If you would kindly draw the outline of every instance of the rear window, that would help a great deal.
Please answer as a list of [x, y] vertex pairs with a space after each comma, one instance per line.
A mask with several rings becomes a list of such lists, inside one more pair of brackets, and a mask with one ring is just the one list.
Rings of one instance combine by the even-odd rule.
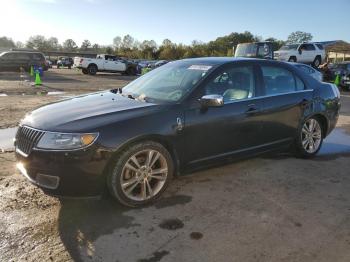
[[288, 70], [280, 67], [272, 66], [261, 66], [265, 87], [265, 94], [267, 95], [280, 94], [292, 92], [302, 90], [306, 89], [305, 88], [303, 81], [298, 77]]

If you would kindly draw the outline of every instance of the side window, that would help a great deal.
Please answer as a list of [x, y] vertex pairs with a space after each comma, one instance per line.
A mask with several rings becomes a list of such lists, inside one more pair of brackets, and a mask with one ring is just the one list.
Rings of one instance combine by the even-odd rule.
[[296, 90], [299, 91], [304, 90], [305, 88], [304, 82], [297, 76], [295, 76], [296, 86]]
[[284, 93], [293, 92], [297, 90], [304, 90], [304, 85], [302, 81], [292, 73], [288, 70], [279, 67], [273, 66], [261, 66], [265, 87], [265, 91], [266, 95], [280, 94]]
[[2, 58], [7, 60], [11, 60], [15, 59], [15, 57], [13, 53], [8, 53], [4, 55], [3, 54]]
[[42, 55], [37, 53], [33, 53], [32, 55], [33, 59], [37, 61], [44, 60], [43, 56]]
[[314, 45], [312, 44], [306, 44], [305, 47], [306, 47], [306, 51], [314, 51], [315, 49]]
[[320, 50], [324, 50], [324, 48], [322, 44], [316, 44], [316, 45]]
[[20, 60], [29, 60], [29, 58], [28, 54], [22, 53], [16, 53], [15, 55], [15, 59]]
[[205, 95], [215, 94], [222, 95], [225, 103], [238, 100], [254, 97], [255, 95], [255, 80], [253, 68], [252, 66], [244, 66], [240, 67], [232, 67], [218, 73], [205, 87]]

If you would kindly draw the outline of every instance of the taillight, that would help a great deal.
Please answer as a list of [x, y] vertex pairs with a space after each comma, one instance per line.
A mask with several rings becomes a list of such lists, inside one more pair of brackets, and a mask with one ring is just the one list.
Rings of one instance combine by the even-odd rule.
[[84, 59], [80, 59], [80, 65], [82, 63]]

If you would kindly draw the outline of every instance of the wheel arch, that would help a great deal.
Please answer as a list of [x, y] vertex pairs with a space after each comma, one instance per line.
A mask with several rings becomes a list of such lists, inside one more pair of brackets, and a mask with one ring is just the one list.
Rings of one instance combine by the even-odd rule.
[[174, 168], [174, 176], [177, 176], [179, 174], [180, 166], [180, 159], [177, 151], [171, 142], [165, 137], [161, 135], [154, 134], [152, 135], [147, 135], [135, 137], [131, 139], [128, 140], [122, 144], [117, 147], [112, 154], [112, 155], [108, 161], [104, 170], [103, 173], [106, 174], [110, 171], [116, 158], [127, 148], [135, 144], [140, 143], [146, 141], [150, 141], [159, 143], [167, 149], [171, 156], [173, 160]]
[[93, 63], [91, 63], [86, 67], [89, 68], [91, 66], [96, 66], [97, 70], [98, 68], [97, 64]]
[[321, 127], [324, 135], [324, 139], [328, 134], [329, 128], [330, 123], [329, 125], [329, 121], [328, 119], [324, 114], [320, 113], [316, 113], [308, 117], [309, 118], [313, 117], [318, 119], [320, 121]]

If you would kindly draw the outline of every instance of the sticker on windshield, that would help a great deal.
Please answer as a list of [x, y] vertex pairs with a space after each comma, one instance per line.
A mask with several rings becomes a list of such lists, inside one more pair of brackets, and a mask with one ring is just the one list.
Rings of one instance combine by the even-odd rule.
[[187, 69], [194, 70], [208, 71], [212, 66], [204, 65], [203, 65], [192, 65]]

